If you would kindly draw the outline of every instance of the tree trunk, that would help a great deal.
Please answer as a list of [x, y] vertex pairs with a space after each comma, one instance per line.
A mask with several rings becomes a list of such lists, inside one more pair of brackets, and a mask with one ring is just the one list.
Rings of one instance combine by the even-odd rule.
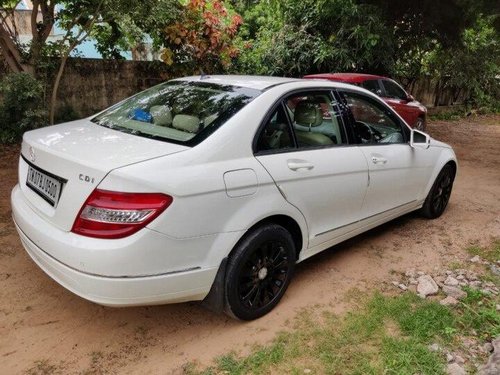
[[435, 94], [434, 105], [435, 107], [439, 106], [440, 102], [441, 92], [441, 80], [440, 78], [437, 82], [435, 89]]
[[22, 58], [17, 46], [13, 41], [8, 31], [4, 29], [3, 25], [0, 25], [0, 48], [10, 70], [15, 73], [24, 72], [28, 73], [33, 75], [33, 71], [32, 67], [22, 62]]
[[[33, 8], [31, 14], [31, 23], [32, 41], [30, 47], [30, 65], [34, 67], [34, 73], [36, 74], [36, 68], [40, 62], [40, 58], [42, 57], [42, 50], [45, 45], [46, 41], [49, 36], [54, 25], [54, 10], [55, 4], [53, 1], [50, 6], [47, 4], [47, 0], [32, 0]], [[42, 17], [43, 20], [39, 21], [39, 13]]]
[[55, 110], [57, 100], [57, 96], [58, 90], [60, 83], [65, 67], [67, 61], [69, 57], [69, 54], [64, 54], [61, 60], [61, 63], [58, 70], [54, 83], [52, 91], [51, 100], [50, 102], [49, 121], [52, 126], [54, 124]]

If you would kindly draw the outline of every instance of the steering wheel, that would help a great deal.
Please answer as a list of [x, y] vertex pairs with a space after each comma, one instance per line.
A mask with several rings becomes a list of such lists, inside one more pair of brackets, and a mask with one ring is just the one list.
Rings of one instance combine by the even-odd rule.
[[364, 122], [360, 121], [356, 121], [356, 127], [357, 125], [358, 134], [360, 135], [362, 143], [378, 143], [383, 137], [381, 133], [376, 129]]

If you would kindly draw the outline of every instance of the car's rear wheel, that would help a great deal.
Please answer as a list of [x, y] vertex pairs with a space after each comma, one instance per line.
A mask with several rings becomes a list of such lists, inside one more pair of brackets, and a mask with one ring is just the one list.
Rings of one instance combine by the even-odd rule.
[[426, 120], [422, 117], [418, 117], [413, 127], [414, 127], [414, 129], [421, 131], [425, 131], [426, 126], [425, 121]]
[[438, 175], [427, 197], [421, 210], [422, 215], [427, 218], [432, 219], [439, 217], [444, 211], [449, 201], [455, 176], [455, 170], [452, 165], [448, 164], [443, 167], [443, 168]]
[[293, 274], [296, 260], [294, 243], [291, 235], [284, 227], [274, 224], [266, 224], [256, 228], [246, 235], [235, 249], [228, 262], [225, 285], [225, 291], [226, 313], [238, 319], [245, 320], [251, 320], [261, 317], [273, 309], [278, 303], [287, 289]]

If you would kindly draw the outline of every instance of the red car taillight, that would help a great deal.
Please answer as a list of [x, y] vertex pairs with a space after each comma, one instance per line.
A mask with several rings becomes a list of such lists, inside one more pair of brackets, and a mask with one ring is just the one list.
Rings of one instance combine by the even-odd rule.
[[71, 232], [90, 237], [112, 239], [122, 238], [130, 235], [140, 230], [162, 213], [174, 200], [171, 196], [159, 193], [129, 193], [117, 192], [95, 189], [85, 202], [76, 219]]

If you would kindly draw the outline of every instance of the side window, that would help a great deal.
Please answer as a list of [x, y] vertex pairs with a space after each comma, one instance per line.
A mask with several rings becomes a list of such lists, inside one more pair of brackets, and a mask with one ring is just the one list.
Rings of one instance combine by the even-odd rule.
[[390, 113], [389, 109], [385, 108], [382, 104], [372, 99], [361, 94], [346, 92], [342, 92], [345, 97], [353, 117], [353, 129], [358, 143], [367, 144], [405, 143], [405, 139], [402, 128], [396, 118]]
[[378, 80], [368, 80], [361, 83], [362, 87], [372, 92], [377, 95], [381, 96], [382, 95], [382, 91]]
[[382, 80], [385, 89], [386, 95], [386, 97], [391, 98], [403, 100], [407, 100], [407, 95], [405, 91], [398, 85], [395, 83], [391, 81], [386, 80]]
[[308, 92], [291, 95], [285, 101], [286, 107], [293, 124], [295, 135], [299, 148], [307, 148], [331, 145], [338, 145], [346, 143], [343, 129], [341, 123], [341, 119], [337, 104], [332, 98], [330, 92]]
[[292, 136], [290, 132], [290, 128], [286, 114], [283, 105], [280, 104], [278, 107], [270, 117], [259, 136], [257, 143], [257, 152], [275, 150], [280, 150], [291, 149], [295, 147]]

